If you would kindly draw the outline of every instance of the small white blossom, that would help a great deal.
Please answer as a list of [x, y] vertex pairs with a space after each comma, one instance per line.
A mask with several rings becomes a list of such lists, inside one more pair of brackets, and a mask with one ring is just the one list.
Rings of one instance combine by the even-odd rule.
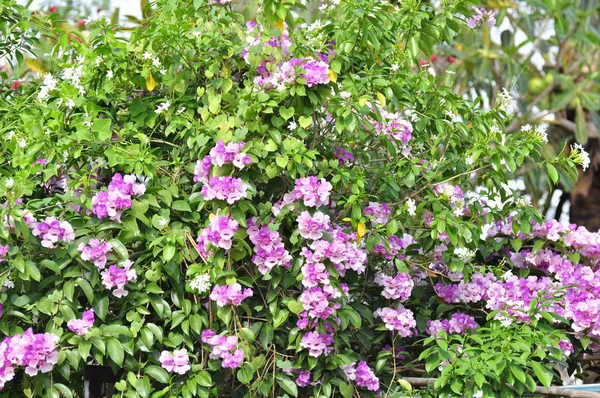
[[194, 290], [198, 291], [198, 293], [203, 293], [209, 290], [211, 286], [210, 280], [210, 276], [207, 272], [206, 274], [199, 275], [194, 278], [190, 283], [190, 288]]
[[534, 135], [543, 143], [548, 143], [548, 136], [545, 128], [541, 126], [538, 125], [534, 130]]
[[167, 219], [163, 217], [164, 218], [160, 218], [157, 223], [160, 228], [164, 228], [168, 223], [168, 221]]
[[483, 396], [483, 392], [482, 390], [478, 390], [477, 392], [473, 394], [473, 398], [482, 398]]
[[168, 110], [171, 104], [169, 100], [165, 102], [158, 105], [155, 111], [156, 114], [160, 114]]
[[531, 200], [529, 197], [525, 196], [519, 196], [519, 197], [516, 202], [516, 205], [519, 207], [530, 207], [531, 205]]
[[395, 63], [391, 65], [390, 70], [393, 71], [397, 71], [399, 68], [399, 64], [397, 63]]
[[409, 198], [406, 200], [407, 212], [410, 216], [415, 216], [416, 214], [416, 204], [414, 199], [410, 198]]
[[165, 75], [167, 73], [167, 69], [163, 68], [159, 70], [159, 73], [163, 75]]
[[473, 250], [469, 250], [468, 248], [460, 247], [456, 247], [454, 250], [454, 255], [458, 257], [461, 260], [465, 262], [469, 262], [473, 259], [475, 255], [475, 251]]
[[69, 109], [73, 109], [75, 107], [75, 103], [74, 102], [70, 97], [67, 101], [66, 105]]
[[27, 145], [27, 140], [25, 138], [21, 138], [18, 142], [18, 146], [21, 148], [25, 148]]
[[176, 113], [178, 115], [182, 114], [186, 109], [186, 107], [184, 106], [180, 108]]
[[13, 136], [14, 138], [15, 132], [12, 130], [7, 133], [6, 140], [8, 141], [12, 140]]
[[152, 53], [151, 53], [147, 51], [146, 50], [143, 54], [143, 58], [147, 60], [151, 59], [152, 57]]
[[465, 163], [469, 166], [474, 164], [474, 159], [472, 154], [469, 154], [465, 159]]
[[159, 57], [155, 57], [152, 59], [152, 63], [154, 67], [159, 68], [161, 65], [161, 63], [159, 59], [157, 58]]
[[106, 77], [109, 79], [112, 79], [114, 75], [114, 72], [112, 70], [108, 70], [106, 73]]
[[3, 287], [11, 289], [10, 288], [15, 288], [14, 282], [10, 279], [6, 279], [3, 283]]
[[288, 128], [290, 131], [294, 131], [297, 127], [297, 123], [294, 121], [293, 121], [289, 123]]
[[572, 152], [570, 158], [576, 163], [581, 165], [584, 171], [588, 168], [591, 162], [589, 155], [585, 150], [582, 145], [575, 143], [571, 148]]
[[512, 96], [506, 89], [507, 88], [503, 88], [498, 94], [496, 104], [498, 110], [508, 113], [512, 111], [516, 104], [515, 100]]
[[523, 126], [522, 125], [521, 130], [523, 132], [528, 132], [532, 130], [532, 126], [529, 124], [527, 124]]
[[14, 185], [14, 179], [12, 178], [8, 178], [5, 182], [5, 187], [8, 189], [12, 188]]

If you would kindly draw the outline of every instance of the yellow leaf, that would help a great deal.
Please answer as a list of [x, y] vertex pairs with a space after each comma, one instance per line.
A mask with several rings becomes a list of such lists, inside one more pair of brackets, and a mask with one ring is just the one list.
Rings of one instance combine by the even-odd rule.
[[366, 229], [365, 225], [361, 222], [359, 222], [357, 226], [357, 243], [360, 244], [365, 233], [366, 233]]
[[412, 387], [410, 383], [407, 381], [403, 379], [398, 379], [398, 383], [406, 390], [408, 391], [412, 391]]
[[342, 221], [346, 222], [350, 222], [351, 220], [351, 218], [347, 217], [342, 220]]
[[146, 88], [151, 92], [155, 88], [156, 84], [156, 83], [152, 75], [150, 73], [146, 79]]
[[279, 20], [275, 25], [275, 27], [280, 29], [281, 32], [285, 31], [284, 30], [284, 23], [283, 19], [279, 19]]
[[331, 69], [329, 69], [329, 78], [333, 83], [337, 82], [337, 76], [336, 72]]
[[210, 213], [208, 217], [209, 217], [209, 221], [210, 220], [214, 217], [215, 217], [215, 214], [214, 213]]
[[362, 107], [366, 105], [368, 101], [368, 98], [364, 97], [363, 97], [359, 99], [359, 105]]
[[378, 92], [377, 91], [377, 96], [380, 104], [381, 104], [382, 107], [385, 107], [386, 105], [386, 99], [384, 95], [382, 93]]
[[44, 72], [43, 67], [41, 61], [37, 59], [27, 58], [25, 62], [30, 71], [34, 73], [38, 73], [43, 74]]

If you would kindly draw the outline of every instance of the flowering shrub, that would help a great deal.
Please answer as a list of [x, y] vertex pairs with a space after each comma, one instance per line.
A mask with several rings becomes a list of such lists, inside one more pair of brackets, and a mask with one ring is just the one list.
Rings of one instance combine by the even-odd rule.
[[[559, 170], [573, 177], [582, 154], [537, 163], [538, 151], [544, 137], [541, 127], [504, 135], [509, 98], [502, 97], [490, 111], [455, 95], [451, 86], [418, 70], [416, 53], [430, 53], [436, 42], [451, 41], [471, 11], [461, 2], [435, 10], [406, 1], [400, 8], [370, 0], [326, 4], [324, 23], [304, 24], [290, 12], [293, 2], [264, 1], [256, 21], [246, 21], [223, 0], [186, 3], [161, 1], [144, 29], [136, 29], [128, 43], [117, 39], [104, 20], [93, 24], [81, 42], [59, 38], [52, 71], [26, 84], [1, 107], [0, 178], [1, 211], [0, 256], [3, 313], [0, 318], [3, 393], [82, 395], [81, 367], [96, 364], [111, 366], [121, 379], [114, 387], [121, 396], [344, 396], [402, 393], [406, 387], [400, 378], [417, 372], [439, 377], [435, 388], [450, 394], [518, 394], [554, 380], [553, 367], [585, 349], [597, 349], [590, 339], [600, 337], [597, 273], [599, 234], [546, 221], [516, 193], [506, 189], [507, 176], [523, 164], [542, 165], [556, 183]], [[12, 354], [37, 350], [33, 358]]]

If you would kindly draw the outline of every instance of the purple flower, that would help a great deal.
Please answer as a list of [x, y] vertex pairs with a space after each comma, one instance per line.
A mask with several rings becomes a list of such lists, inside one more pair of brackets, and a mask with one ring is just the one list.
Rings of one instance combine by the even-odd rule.
[[137, 280], [137, 273], [132, 267], [133, 263], [129, 260], [125, 260], [120, 263], [121, 267], [112, 264], [108, 269], [105, 269], [101, 272], [102, 282], [106, 289], [110, 289], [117, 288], [113, 291], [113, 295], [118, 298], [127, 296], [129, 291], [125, 290], [125, 285], [130, 282]]
[[232, 204], [247, 196], [247, 188], [241, 179], [228, 176], [221, 177], [214, 177], [210, 179], [208, 184], [205, 184], [202, 188], [201, 193], [206, 201], [216, 199], [225, 201], [230, 204]]
[[349, 163], [353, 163], [355, 159], [353, 155], [349, 152], [342, 148], [337, 147], [335, 148], [334, 149], [334, 156], [339, 162], [339, 164], [343, 166]]
[[234, 220], [226, 216], [214, 216], [210, 221], [210, 225], [202, 230], [198, 239], [197, 248], [201, 255], [206, 258], [211, 257], [213, 254], [211, 247], [220, 248], [227, 250], [231, 249], [233, 236], [238, 229], [239, 224]]
[[252, 290], [248, 288], [243, 290], [239, 283], [236, 283], [232, 285], [215, 285], [210, 295], [210, 299], [216, 302], [218, 307], [222, 307], [228, 305], [239, 306], [244, 299], [253, 295]]
[[312, 239], [310, 240], [320, 239], [323, 235], [322, 231], [325, 230], [326, 231], [330, 229], [330, 217], [319, 211], [317, 211], [312, 217], [308, 211], [303, 211], [297, 219], [299, 226], [299, 231], [301, 236], [306, 239]]
[[99, 269], [104, 269], [108, 258], [108, 255], [112, 249], [112, 244], [110, 243], [93, 238], [89, 240], [88, 244], [83, 243], [83, 242], [79, 244], [78, 249], [81, 253], [81, 259], [85, 261], [93, 261], [95, 267]]
[[0, 263], [6, 261], [6, 257], [10, 248], [9, 245], [0, 245]]
[[178, 374], [183, 375], [192, 368], [189, 364], [189, 357], [186, 349], [176, 350], [172, 353], [166, 350], [162, 351], [159, 359], [163, 368], [169, 372], [174, 372]]
[[47, 160], [43, 158], [39, 158], [31, 164], [35, 165], [38, 164], [39, 164], [43, 166], [45, 166], [47, 164]]
[[259, 272], [264, 275], [276, 266], [282, 266], [288, 268], [291, 264], [292, 257], [286, 249], [278, 231], [271, 231], [268, 226], [258, 227], [256, 217], [247, 221], [247, 233], [251, 241], [254, 245], [254, 255], [251, 260], [258, 268]]
[[467, 23], [470, 28], [476, 28], [485, 24], [491, 26], [495, 25], [496, 21], [495, 17], [497, 13], [496, 9], [487, 11], [484, 7], [478, 8], [472, 5], [472, 8], [475, 13], [471, 18], [467, 19]]
[[379, 391], [379, 380], [368, 366], [366, 362], [360, 361], [357, 366], [354, 362], [347, 365], [343, 365], [342, 368], [348, 379], [352, 381], [356, 381], [357, 386], [366, 388], [371, 391]]
[[212, 165], [221, 167], [226, 164], [233, 164], [236, 168], [242, 169], [251, 163], [251, 158], [241, 151], [245, 145], [245, 142], [223, 144], [223, 140], [219, 140], [214, 148], [212, 148], [209, 153], [209, 157]]
[[75, 237], [73, 229], [70, 223], [66, 221], [60, 221], [53, 217], [47, 217], [44, 221], [35, 224], [32, 234], [40, 238], [42, 246], [48, 248], [54, 248], [56, 243], [61, 242], [71, 242]]
[[393, 278], [382, 273], [378, 273], [375, 278], [374, 282], [383, 287], [382, 296], [388, 299], [400, 299], [400, 301], [405, 301], [410, 297], [414, 284], [414, 283], [410, 275], [404, 273], [400, 273]]
[[309, 356], [317, 357], [324, 354], [327, 355], [332, 351], [332, 347], [329, 346], [333, 344], [334, 340], [332, 334], [313, 332], [308, 332], [303, 335], [300, 346], [308, 350], [309, 350]]
[[388, 330], [397, 331], [400, 336], [405, 337], [409, 337], [413, 335], [413, 331], [416, 327], [416, 322], [412, 311], [403, 307], [402, 305], [398, 305], [398, 310], [387, 307], [377, 309], [374, 313], [375, 316], [380, 318], [384, 321], [385, 325]]
[[302, 370], [298, 376], [296, 380], [296, 384], [300, 387], [305, 387], [309, 385], [310, 383], [311, 376], [311, 372], [307, 370]]
[[307, 207], [317, 207], [329, 204], [329, 199], [331, 191], [333, 187], [329, 182], [324, 179], [319, 180], [317, 177], [312, 176], [310, 177], [296, 179], [295, 184], [295, 188], [292, 195], [297, 199], [302, 199], [304, 203]]
[[82, 319], [72, 319], [68, 321], [67, 326], [69, 330], [73, 331], [76, 335], [82, 336], [86, 334], [89, 328], [93, 327], [94, 319], [94, 314], [93, 310], [88, 310], [83, 312]]
[[384, 203], [370, 202], [368, 207], [365, 208], [364, 213], [367, 215], [371, 215], [376, 218], [373, 221], [374, 224], [385, 224], [389, 221], [389, 217], [391, 214], [391, 210], [388, 204]]
[[209, 357], [213, 359], [222, 359], [222, 366], [225, 368], [236, 368], [240, 367], [244, 359], [244, 351], [237, 348], [238, 339], [237, 336], [220, 336], [211, 330], [207, 329], [202, 332], [201, 339], [203, 343], [208, 344], [211, 348], [212, 352], [210, 353]]
[[145, 193], [146, 188], [144, 184], [138, 183], [134, 175], [128, 175], [122, 176], [118, 173], [113, 175], [111, 182], [108, 186], [108, 190], [99, 192], [92, 198], [92, 213], [96, 215], [99, 219], [109, 218], [113, 221], [120, 222], [120, 218], [123, 211], [132, 207], [132, 196], [140, 195]]

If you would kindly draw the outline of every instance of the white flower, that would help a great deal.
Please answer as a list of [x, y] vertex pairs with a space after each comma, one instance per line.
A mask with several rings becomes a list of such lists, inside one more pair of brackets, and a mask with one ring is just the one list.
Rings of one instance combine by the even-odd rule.
[[106, 73], [106, 77], [109, 79], [112, 79], [114, 75], [114, 72], [112, 70], [108, 70]]
[[290, 131], [294, 131], [297, 127], [297, 123], [294, 121], [293, 121], [289, 123], [288, 128]]
[[570, 148], [572, 149], [571, 158], [574, 162], [581, 165], [584, 171], [588, 168], [591, 162], [589, 155], [585, 150], [582, 145], [576, 143]]
[[8, 178], [5, 182], [5, 187], [8, 189], [12, 188], [14, 184], [14, 179], [12, 178]]
[[160, 228], [164, 228], [168, 223], [168, 220], [165, 218], [160, 218], [157, 223]]
[[15, 133], [12, 129], [11, 131], [9, 131], [6, 137], [6, 140], [9, 141], [14, 137]]
[[548, 136], [544, 127], [540, 126], [536, 126], [535, 130], [534, 128], [534, 133], [537, 138], [543, 143], [548, 143]]
[[152, 57], [152, 53], [151, 53], [147, 51], [146, 50], [143, 54], [143, 58], [147, 60], [151, 59]]
[[159, 70], [159, 73], [163, 75], [165, 75], [167, 73], [167, 69], [163, 68]]
[[503, 88], [498, 94], [496, 105], [499, 111], [503, 111], [507, 113], [511, 112], [514, 107], [516, 103], [514, 99], [510, 93], [505, 89], [507, 88]]
[[166, 111], [167, 111], [171, 104], [169, 100], [165, 102], [158, 105], [155, 111], [156, 114], [160, 114]]
[[410, 198], [409, 198], [406, 200], [407, 212], [410, 216], [415, 216], [416, 214], [416, 204], [414, 199]]
[[465, 262], [469, 262], [473, 259], [475, 255], [475, 251], [474, 250], [470, 250], [466, 248], [462, 247], [456, 247], [454, 250], [454, 255], [455, 255], [461, 260]]
[[80, 55], [81, 56], [76, 57], [76, 60], [75, 60], [77, 64], [81, 64], [85, 62], [85, 58], [84, 57]]
[[21, 138], [18, 142], [18, 146], [21, 148], [25, 148], [27, 146], [27, 142], [25, 138]]
[[10, 279], [6, 279], [3, 284], [3, 287], [8, 288], [13, 288], [15, 287], [14, 282]]
[[397, 71], [399, 68], [399, 64], [397, 63], [395, 63], [391, 65], [390, 70], [393, 71]]
[[350, 98], [351, 95], [352, 94], [346, 91], [342, 91], [339, 93], [339, 97], [343, 99], [347, 99]]
[[522, 126], [521, 131], [524, 132], [528, 132], [532, 130], [532, 126], [529, 124], [525, 124], [527, 125]]
[[469, 166], [474, 164], [474, 159], [472, 154], [469, 154], [465, 159], [465, 163]]
[[178, 110], [176, 114], [179, 115], [185, 111], [186, 109], [186, 107], [184, 106], [182, 107]]
[[73, 109], [75, 106], [75, 105], [74, 101], [70, 98], [69, 98], [66, 104], [66, 105], [69, 109]]
[[474, 392], [473, 398], [482, 398], [483, 396], [483, 392], [482, 390], [478, 390], [475, 394]]
[[207, 272], [206, 274], [199, 275], [194, 278], [190, 283], [190, 288], [195, 290], [199, 293], [201, 293], [205, 292], [209, 290], [211, 286], [210, 280], [210, 276]]
[[161, 65], [161, 63], [159, 59], [157, 58], [159, 57], [155, 57], [152, 59], [152, 63], [154, 67], [159, 68]]

